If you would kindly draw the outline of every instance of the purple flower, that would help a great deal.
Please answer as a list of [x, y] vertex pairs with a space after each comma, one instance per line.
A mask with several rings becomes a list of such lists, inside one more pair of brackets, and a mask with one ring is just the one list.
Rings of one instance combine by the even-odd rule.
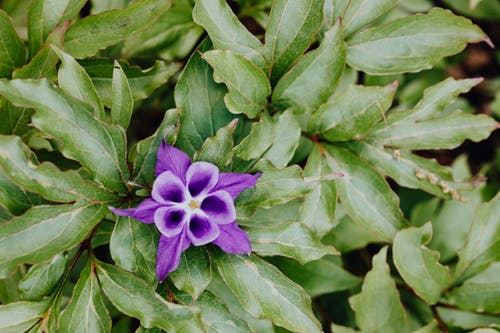
[[254, 185], [261, 174], [256, 175], [229, 173], [221, 173], [215, 165], [207, 162], [196, 162], [192, 163], [185, 153], [163, 141], [158, 151], [156, 167], [156, 179], [152, 188], [151, 198], [146, 199], [135, 208], [125, 209], [109, 208], [117, 215], [131, 217], [148, 224], [154, 223], [161, 234], [159, 242], [156, 264], [156, 271], [159, 281], [163, 281], [167, 275], [178, 267], [181, 254], [191, 245], [200, 246], [212, 242], [228, 253], [247, 254], [251, 253], [251, 243], [246, 233], [239, 228], [235, 221], [236, 217], [234, 201], [241, 191]]

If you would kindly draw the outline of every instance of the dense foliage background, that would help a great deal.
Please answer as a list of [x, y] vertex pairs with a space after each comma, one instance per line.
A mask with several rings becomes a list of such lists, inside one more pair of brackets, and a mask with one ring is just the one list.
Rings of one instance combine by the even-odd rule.
[[[234, 0], [88, 0], [4, 0], [0, 2], [0, 272], [0, 332], [8, 332], [371, 332], [498, 332], [500, 326], [500, 153], [497, 121], [500, 117], [500, 53], [492, 46], [500, 44], [500, 3], [495, 0]], [[225, 254], [214, 246], [192, 247], [183, 254], [179, 268], [159, 285], [154, 271], [158, 233], [153, 226], [111, 214], [107, 206], [133, 207], [150, 194], [158, 146], [163, 139], [188, 153], [194, 160], [214, 162], [222, 171], [263, 173], [256, 186], [242, 193], [236, 201], [238, 223], [249, 234], [253, 248], [252, 256]]]

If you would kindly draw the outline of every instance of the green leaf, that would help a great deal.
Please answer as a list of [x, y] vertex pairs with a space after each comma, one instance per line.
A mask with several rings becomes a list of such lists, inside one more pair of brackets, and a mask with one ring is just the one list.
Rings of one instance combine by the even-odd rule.
[[151, 285], [154, 285], [157, 281], [155, 270], [155, 266], [158, 238], [158, 234], [152, 226], [139, 222], [129, 217], [118, 217], [111, 237], [109, 247], [111, 256], [117, 265], [136, 274]]
[[255, 118], [266, 106], [267, 102], [267, 98], [271, 93], [271, 88], [265, 73], [247, 58], [229, 50], [223, 51], [215, 50], [205, 52], [202, 56], [214, 69], [214, 80], [219, 83], [223, 83], [227, 86], [228, 92], [224, 98], [225, 103], [229, 111], [236, 114], [242, 113], [251, 118]]
[[176, 146], [191, 156], [199, 149], [207, 138], [216, 134], [217, 129], [221, 128], [234, 119], [234, 115], [228, 112], [224, 103], [224, 96], [227, 91], [224, 85], [215, 83], [213, 79], [213, 71], [209, 64], [204, 61], [198, 52], [202, 53], [210, 49], [212, 45], [206, 39], [193, 54], [189, 60], [180, 76], [174, 91], [175, 101], [177, 107], [183, 109], [180, 131]]
[[17, 333], [26, 331], [36, 323], [43, 317], [44, 313], [48, 307], [48, 302], [17, 302], [4, 305], [0, 305], [0, 330], [4, 333]]
[[159, 327], [167, 331], [184, 332], [203, 332], [199, 316], [199, 310], [195, 308], [182, 306], [165, 301], [161, 296], [155, 293], [154, 289], [145, 282], [136, 276], [132, 274], [120, 269], [115, 266], [99, 262], [97, 266], [97, 272], [101, 288], [114, 306], [119, 310], [125, 314], [139, 319], [142, 326], [146, 328]]
[[275, 226], [250, 228], [245, 229], [249, 236], [252, 243], [252, 250], [262, 256], [273, 256], [277, 255], [292, 258], [303, 264], [320, 258], [328, 254], [340, 254], [332, 246], [328, 246], [322, 243], [312, 232], [307, 226], [297, 222], [293, 222]]
[[473, 223], [469, 232], [469, 236], [464, 248], [459, 251], [459, 259], [454, 274], [454, 278], [459, 281], [462, 281], [473, 275], [477, 274], [486, 268], [493, 262], [500, 260], [500, 218], [500, 192], [490, 201], [479, 206], [476, 212]]
[[342, 28], [340, 22], [326, 32], [318, 48], [308, 53], [298, 61], [294, 67], [280, 79], [275, 88], [272, 96], [273, 104], [282, 109], [293, 106], [294, 112], [302, 113], [305, 112], [310, 113], [316, 110], [320, 104], [324, 103], [333, 92], [344, 70], [346, 53], [342, 32]]
[[0, 31], [2, 31], [0, 38], [0, 78], [7, 77], [9, 79], [14, 68], [19, 67], [24, 64], [26, 56], [24, 45], [18, 36], [15, 30], [11, 19], [4, 11], [0, 10]]
[[359, 30], [391, 10], [398, 4], [399, 0], [355, 0], [353, 1], [348, 1], [348, 6], [341, 14], [345, 37], [348, 37]]
[[318, 260], [310, 262], [304, 265], [300, 264], [294, 260], [276, 257], [270, 261], [281, 270], [286, 275], [292, 280], [304, 288], [308, 292], [311, 297], [316, 297], [325, 294], [356, 288], [361, 284], [361, 279], [342, 268], [339, 258], [331, 256], [326, 256]]
[[0, 93], [19, 106], [36, 108], [32, 120], [32, 124], [54, 137], [64, 142], [61, 152], [69, 158], [78, 160], [90, 173], [96, 180], [111, 190], [124, 191], [128, 176], [128, 170], [125, 162], [125, 134], [123, 129], [103, 123], [93, 117], [89, 106], [73, 99], [51, 84], [45, 79], [42, 80], [13, 80], [8, 82], [0, 81]]
[[225, 332], [230, 333], [250, 333], [251, 331], [246, 322], [238, 317], [231, 314], [229, 310], [223, 302], [210, 292], [204, 292], [198, 299], [196, 303], [200, 308], [203, 322], [205, 325], [205, 329], [210, 333], [221, 333]]
[[76, 58], [86, 58], [94, 55], [100, 50], [120, 42], [132, 34], [146, 29], [166, 11], [171, 7], [173, 1], [155, 0], [138, 0], [123, 9], [112, 10], [85, 17], [74, 24], [68, 29], [65, 39], [65, 51]]
[[473, 329], [477, 327], [488, 327], [486, 326], [500, 327], [500, 319], [498, 315], [493, 315], [479, 314], [468, 311], [464, 311], [452, 309], [444, 308], [438, 308], [438, 313], [442, 320], [450, 326], [455, 327], [459, 327], [465, 329]]
[[115, 66], [113, 70], [112, 87], [112, 95], [111, 118], [112, 123], [120, 125], [125, 129], [127, 129], [130, 123], [134, 107], [134, 101], [133, 94], [126, 75], [122, 69], [118, 61], [115, 61]]
[[32, 208], [22, 215], [0, 225], [0, 247], [4, 250], [0, 251], [0, 266], [10, 265], [18, 263], [29, 262], [34, 264], [44, 262], [60, 252], [70, 249], [84, 240], [90, 232], [108, 212], [107, 207], [100, 205], [75, 203], [77, 204], [65, 204], [49, 206], [39, 206]]
[[[123, 70], [128, 80], [134, 100], [140, 100], [149, 97], [155, 89], [166, 83], [179, 69], [180, 65], [176, 63], [168, 63], [157, 61], [153, 67], [143, 70], [136, 66], [132, 66], [124, 62], [119, 63]], [[79, 61], [84, 68], [91, 78], [105, 106], [112, 109], [113, 91], [113, 75], [115, 68], [113, 60], [107, 59], [90, 59]]]
[[65, 270], [67, 260], [65, 255], [60, 253], [53, 257], [50, 262], [43, 264], [32, 266], [20, 282], [18, 288], [23, 298], [23, 299], [32, 301], [37, 300], [41, 300], [43, 296], [49, 295], [57, 285]]
[[25, 134], [30, 131], [29, 123], [31, 119], [32, 110], [24, 108], [18, 108], [16, 107], [6, 100], [0, 97], [0, 116], [2, 120], [0, 123], [0, 134], [14, 134], [20, 136]]
[[341, 148], [329, 145], [323, 147], [323, 151], [326, 162], [332, 171], [341, 173], [345, 176], [339, 178], [335, 181], [338, 193], [343, 206], [348, 214], [353, 220], [362, 225], [381, 240], [391, 242], [397, 231], [406, 225], [402, 212], [399, 208], [399, 200], [395, 193], [392, 191], [384, 178], [368, 164], [349, 152]]
[[480, 28], [474, 25], [466, 18], [455, 16], [451, 11], [438, 8], [434, 8], [427, 14], [419, 14], [403, 18], [362, 31], [348, 40], [347, 61], [349, 65], [357, 69], [373, 75], [386, 75], [409, 72], [416, 72], [430, 68], [443, 58], [457, 53], [463, 50], [467, 43], [473, 42], [488, 41], [487, 37]]
[[264, 171], [255, 186], [241, 193], [236, 200], [235, 204], [238, 218], [243, 219], [250, 217], [254, 213], [257, 208], [269, 208], [273, 206], [285, 203], [297, 198], [301, 198], [306, 194], [314, 189], [317, 185], [317, 181], [304, 180], [301, 169], [296, 165], [288, 167], [284, 169], [278, 169], [274, 167], [267, 161], [261, 161], [255, 167], [254, 169]]
[[258, 39], [248, 31], [233, 12], [225, 0], [198, 0], [193, 10], [193, 18], [194, 22], [202, 26], [207, 32], [213, 44], [215, 49], [224, 50], [229, 50], [240, 55], [245, 56], [253, 63], [259, 67], [263, 68], [265, 60], [260, 52], [262, 45]]
[[93, 263], [89, 261], [87, 265], [80, 274], [80, 277], [74, 289], [72, 297], [68, 305], [62, 314], [59, 321], [60, 329], [64, 332], [76, 332], [80, 333], [89, 332], [109, 332], [111, 329], [111, 318], [104, 303], [95, 271], [95, 267]]
[[271, 118], [266, 115], [261, 118], [260, 122], [253, 122], [250, 133], [234, 148], [234, 152], [236, 155], [244, 160], [258, 159], [264, 154], [273, 143], [275, 138], [275, 125]]
[[101, 100], [91, 79], [82, 66], [80, 66], [76, 60], [66, 53], [54, 46], [52, 48], [60, 58], [62, 63], [58, 72], [58, 83], [60, 87], [64, 92], [78, 100], [86, 103], [93, 107], [94, 112], [93, 113], [96, 118], [103, 120], [105, 119], [104, 108]]
[[78, 199], [103, 202], [115, 200], [116, 196], [85, 179], [75, 170], [61, 171], [53, 164], [49, 162], [39, 163], [36, 158], [35, 154], [23, 143], [19, 137], [13, 136], [6, 136], [0, 135], [0, 165], [9, 177], [17, 184], [26, 190], [37, 193], [49, 200], [59, 202], [72, 202]]
[[274, 138], [270, 147], [261, 157], [268, 160], [278, 168], [282, 168], [286, 167], [293, 157], [298, 146], [301, 135], [301, 129], [299, 124], [291, 111], [286, 111], [275, 120], [274, 129]]
[[265, 37], [265, 54], [270, 63], [269, 74], [272, 84], [276, 83], [298, 58], [310, 45], [319, 31], [323, 20], [323, 0], [275, 0], [273, 3], [269, 17]]
[[394, 263], [405, 282], [428, 304], [435, 304], [440, 298], [443, 291], [447, 289], [452, 282], [448, 267], [442, 266], [439, 262], [439, 252], [430, 250], [423, 245], [429, 242], [432, 237], [432, 224], [429, 222], [420, 228], [410, 228], [399, 231], [394, 240], [393, 249]]
[[199, 150], [194, 155], [194, 161], [206, 161], [214, 164], [222, 170], [232, 161], [233, 154], [232, 150], [233, 146], [233, 133], [237, 123], [238, 119], [235, 119], [225, 126], [220, 128], [217, 132], [215, 136], [207, 138]]
[[210, 259], [206, 248], [202, 247], [194, 247], [192, 246], [182, 254], [178, 268], [168, 275], [177, 288], [190, 294], [193, 298], [195, 300], [201, 295], [210, 282], [212, 277]]
[[0, 279], [0, 302], [3, 304], [14, 303], [12, 302], [20, 301], [22, 298], [18, 289], [18, 285], [20, 280], [22, 279], [26, 272], [25, 267], [19, 265], [8, 277]]
[[487, 269], [467, 280], [460, 286], [451, 290], [451, 292], [446, 295], [448, 301], [452, 304], [462, 309], [467, 310], [481, 312], [486, 312], [494, 314], [500, 312], [500, 282], [498, 278], [500, 275], [500, 262], [494, 262]]
[[356, 315], [356, 322], [363, 332], [384, 333], [402, 333], [409, 332], [407, 316], [403, 306], [400, 300], [396, 285], [391, 276], [389, 267], [386, 262], [387, 250], [385, 246], [378, 254], [373, 257], [373, 267], [367, 275], [364, 280], [361, 293], [351, 297], [349, 301]]
[[339, 325], [332, 323], [331, 326], [331, 331], [337, 333], [359, 333], [359, 331], [357, 331], [351, 328]]
[[411, 333], [439, 333], [441, 332], [438, 322], [435, 320], [434, 320], [430, 322], [430, 323], [423, 327], [417, 330], [415, 330]]
[[[337, 193], [334, 181], [322, 181], [316, 188], [305, 196], [304, 203], [301, 209], [299, 221], [308, 226], [317, 237], [321, 238], [333, 228], [337, 223], [334, 221], [337, 198]], [[304, 169], [304, 175], [307, 177], [315, 177], [327, 176], [331, 171], [322, 157], [318, 146], [314, 146], [308, 157], [306, 165]]]
[[280, 271], [270, 264], [254, 256], [229, 255], [220, 253], [215, 259], [219, 271], [225, 282], [248, 312], [258, 318], [270, 318], [275, 325], [281, 326], [293, 332], [321, 332], [320, 325], [311, 310], [311, 300], [304, 290], [284, 276]]
[[6, 209], [10, 214], [19, 215], [23, 213], [28, 209], [33, 206], [41, 203], [41, 198], [35, 194], [27, 192], [22, 189], [10, 179], [7, 176], [2, 168], [0, 168], [0, 206]]
[[374, 124], [382, 119], [385, 113], [392, 103], [397, 84], [391, 84], [384, 87], [351, 85], [339, 95], [327, 103], [322, 105], [317, 112], [314, 113], [310, 120], [309, 127], [312, 133], [331, 142], [358, 139], [365, 135], [372, 128]]
[[34, 0], [30, 7], [28, 15], [28, 40], [30, 55], [32, 58], [42, 47], [42, 46], [49, 35], [55, 28], [67, 20], [71, 20], [77, 17], [81, 9], [85, 4], [86, 0], [64, 0], [60, 1]]

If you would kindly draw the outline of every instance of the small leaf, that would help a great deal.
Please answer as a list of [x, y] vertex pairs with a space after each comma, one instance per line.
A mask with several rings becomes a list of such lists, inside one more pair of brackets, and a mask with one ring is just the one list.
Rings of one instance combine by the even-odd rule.
[[206, 161], [212, 163], [222, 169], [223, 169], [232, 161], [233, 153], [232, 151], [233, 147], [233, 133], [237, 123], [237, 118], [225, 126], [220, 128], [217, 132], [215, 136], [207, 138], [199, 150], [194, 155], [194, 161]]
[[4, 333], [14, 333], [25, 332], [42, 318], [49, 305], [45, 302], [18, 302], [5, 305], [0, 305], [0, 330]]
[[248, 312], [258, 318], [270, 318], [275, 325], [281, 326], [293, 332], [321, 332], [320, 325], [311, 310], [311, 300], [304, 290], [284, 276], [280, 271], [270, 264], [254, 256], [229, 255], [220, 253], [215, 259], [219, 271], [225, 282]]
[[384, 333], [405, 333], [410, 331], [408, 327], [407, 316], [403, 306], [400, 300], [396, 286], [390, 274], [390, 269], [386, 262], [387, 250], [385, 246], [378, 254], [373, 257], [373, 267], [367, 275], [364, 280], [361, 293], [351, 297], [349, 301], [356, 315], [356, 322], [363, 332]]
[[295, 112], [301, 113], [305, 112], [310, 113], [316, 110], [319, 105], [325, 102], [333, 92], [344, 70], [346, 56], [341, 24], [339, 23], [326, 32], [319, 47], [303, 56], [292, 69], [280, 79], [275, 88], [272, 96], [273, 104], [283, 109], [289, 107], [293, 107]]
[[30, 268], [28, 272], [19, 283], [18, 288], [23, 298], [23, 299], [32, 301], [37, 300], [41, 300], [43, 296], [49, 295], [57, 285], [65, 270], [66, 264], [66, 256], [60, 253], [53, 257], [51, 261], [45, 264], [35, 265]]
[[386, 75], [410, 72], [416, 72], [430, 68], [444, 57], [455, 54], [463, 50], [467, 43], [485, 41], [487, 37], [480, 28], [472, 24], [468, 19], [454, 15], [451, 11], [438, 8], [434, 8], [427, 14], [419, 14], [403, 18], [362, 31], [348, 40], [347, 59], [348, 64], [354, 68], [373, 75]]
[[398, 4], [398, 0], [355, 0], [348, 2], [348, 6], [341, 16], [344, 27], [344, 33], [346, 37], [348, 37], [359, 30], [391, 10]]
[[225, 51], [214, 50], [203, 53], [203, 57], [214, 69], [214, 80], [219, 83], [223, 83], [227, 86], [228, 92], [224, 98], [225, 103], [229, 111], [236, 114], [242, 113], [251, 118], [255, 118], [265, 107], [267, 103], [267, 98], [271, 93], [271, 88], [265, 73], [247, 58], [229, 50]]
[[94, 270], [95, 268], [93, 263], [89, 261], [87, 265], [82, 271], [74, 289], [72, 297], [68, 305], [60, 317], [60, 327], [63, 332], [73, 332], [77, 333], [92, 332], [109, 332], [111, 329], [111, 318], [108, 312], [102, 297], [97, 277]]
[[265, 37], [265, 54], [270, 63], [269, 74], [272, 84], [276, 83], [298, 58], [311, 44], [316, 34], [320, 29], [323, 19], [322, 10], [324, 0], [278, 0], [273, 2], [269, 16]]
[[199, 315], [199, 310], [195, 308], [182, 306], [167, 302], [159, 295], [145, 282], [136, 276], [132, 274], [120, 269], [115, 266], [99, 262], [97, 266], [97, 271], [100, 284], [103, 291], [114, 306], [119, 310], [125, 314], [139, 319], [143, 327], [148, 328], [155, 326], [159, 327], [167, 331], [192, 332], [203, 332]]
[[275, 138], [275, 125], [271, 118], [267, 116], [263, 116], [259, 122], [253, 122], [250, 133], [234, 148], [234, 153], [239, 157], [245, 160], [259, 159], [264, 154], [273, 143]]
[[163, 13], [171, 7], [173, 1], [155, 0], [139, 0], [132, 3], [124, 9], [120, 9], [103, 12], [99, 14], [87, 16], [74, 24], [68, 29], [65, 39], [65, 51], [77, 59], [89, 57], [94, 55], [100, 50], [112, 45], [119, 43], [132, 34], [145, 29], [153, 23]]
[[195, 300], [202, 294], [210, 282], [212, 277], [210, 259], [207, 250], [203, 247], [191, 247], [182, 254], [178, 268], [168, 275], [176, 287], [177, 288], [190, 294], [193, 298]]
[[19, 67], [24, 64], [26, 56], [24, 45], [18, 36], [15, 30], [11, 19], [4, 11], [0, 10], [0, 31], [2, 32], [0, 38], [0, 78], [10, 78], [12, 74], [13, 69]]
[[428, 304], [435, 304], [440, 298], [443, 291], [447, 289], [452, 282], [448, 267], [442, 266], [439, 262], [439, 252], [430, 250], [423, 245], [429, 242], [432, 237], [432, 224], [429, 222], [420, 228], [410, 228], [399, 231], [394, 240], [393, 249], [394, 263], [405, 282]]
[[275, 121], [274, 130], [274, 139], [270, 147], [261, 158], [268, 160], [278, 168], [282, 168], [286, 167], [293, 157], [298, 146], [301, 135], [301, 129], [299, 124], [291, 111], [286, 111]]
[[112, 86], [112, 96], [111, 117], [111, 121], [116, 124], [121, 125], [125, 129], [127, 129], [129, 125], [134, 107], [134, 101], [133, 94], [125, 73], [123, 71], [118, 61], [115, 61], [115, 66], [113, 71]]

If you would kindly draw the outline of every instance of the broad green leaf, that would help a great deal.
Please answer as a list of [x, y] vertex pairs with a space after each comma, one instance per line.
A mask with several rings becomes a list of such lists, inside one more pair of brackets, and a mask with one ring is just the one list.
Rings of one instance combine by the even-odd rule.
[[337, 333], [358, 333], [360, 332], [351, 328], [339, 325], [332, 323], [331, 326], [331, 331]]
[[4, 333], [17, 333], [26, 331], [43, 317], [44, 313], [49, 306], [47, 302], [18, 302], [5, 305], [0, 305], [0, 330]]
[[133, 94], [126, 75], [122, 69], [118, 61], [115, 61], [113, 72], [112, 85], [112, 94], [111, 117], [111, 122], [120, 125], [126, 130], [129, 126], [134, 108], [134, 101]]
[[298, 61], [296, 65], [280, 79], [275, 88], [272, 96], [273, 104], [282, 109], [293, 106], [294, 112], [302, 113], [305, 112], [310, 113], [316, 110], [321, 103], [325, 102], [333, 92], [344, 70], [346, 56], [341, 24], [339, 23], [326, 32], [318, 48], [308, 53]]
[[361, 283], [361, 278], [353, 275], [342, 268], [338, 258], [330, 256], [326, 256], [318, 260], [310, 262], [304, 265], [300, 264], [294, 260], [276, 257], [270, 261], [281, 270], [286, 275], [305, 289], [311, 297], [319, 296], [324, 294], [331, 293], [358, 287]]
[[284, 169], [277, 169], [268, 162], [263, 161], [257, 164], [255, 168], [263, 172], [255, 186], [241, 193], [235, 203], [238, 218], [243, 219], [250, 217], [254, 213], [257, 208], [267, 208], [288, 202], [294, 199], [300, 198], [314, 189], [317, 185], [317, 181], [310, 181], [303, 178], [302, 170], [296, 165], [288, 167]]
[[265, 73], [248, 59], [232, 51], [211, 50], [206, 52], [201, 56], [214, 68], [214, 80], [219, 83], [223, 83], [227, 86], [228, 92], [224, 97], [224, 101], [229, 111], [236, 114], [242, 113], [251, 118], [255, 118], [266, 106], [267, 102], [267, 98], [271, 93], [271, 88]]
[[13, 26], [11, 19], [4, 11], [0, 10], [0, 31], [2, 32], [0, 36], [0, 78], [6, 77], [10, 79], [13, 69], [21, 66], [24, 64], [26, 56], [24, 45], [18, 36]]
[[53, 164], [49, 162], [39, 163], [36, 158], [35, 154], [23, 143], [19, 137], [13, 136], [6, 136], [0, 135], [0, 165], [9, 177], [17, 184], [26, 190], [37, 193], [49, 200], [59, 202], [72, 202], [79, 199], [104, 202], [113, 200], [117, 197], [111, 193], [86, 180], [75, 170], [61, 171]]
[[106, 11], [114, 9], [121, 9], [126, 7], [128, 3], [129, 3], [133, 0], [104, 0], [106, 1], [98, 0], [90, 0], [91, 6], [91, 14], [93, 15]]
[[3, 304], [14, 303], [12, 302], [20, 301], [22, 298], [18, 289], [19, 282], [23, 277], [26, 273], [26, 270], [24, 266], [20, 265], [15, 271], [5, 278], [2, 277], [0, 280], [0, 302]]
[[384, 87], [351, 85], [342, 93], [333, 100], [321, 106], [313, 115], [310, 120], [309, 127], [312, 133], [331, 142], [358, 139], [365, 135], [373, 126], [377, 122], [383, 118], [385, 113], [392, 103], [397, 84], [392, 84]]
[[455, 54], [463, 50], [467, 43], [485, 41], [487, 37], [480, 28], [474, 25], [466, 18], [455, 16], [451, 11], [438, 8], [434, 8], [427, 14], [419, 14], [403, 18], [362, 31], [348, 40], [347, 59], [348, 64], [356, 69], [375, 75], [385, 75], [409, 72], [416, 72], [430, 68], [444, 57]]
[[221, 333], [225, 332], [230, 333], [250, 333], [251, 331], [246, 322], [238, 317], [231, 314], [229, 310], [223, 302], [210, 292], [204, 292], [198, 299], [196, 303], [200, 308], [201, 312], [202, 320], [205, 326], [205, 329], [210, 333]]
[[[304, 203], [301, 209], [300, 218], [300, 222], [308, 226], [317, 237], [321, 238], [333, 228], [337, 224], [334, 220], [337, 197], [335, 182], [332, 180], [322, 182], [312, 191], [305, 196]], [[304, 173], [305, 177], [326, 176], [332, 172], [331, 171], [322, 157], [318, 146], [314, 146], [308, 157], [306, 165], [304, 169]]]
[[289, 223], [296, 222], [303, 202], [302, 198], [297, 198], [297, 199], [289, 201], [283, 204], [278, 204], [268, 208], [258, 208], [252, 216], [248, 219], [242, 220], [238, 220], [238, 224], [240, 225], [251, 227], [261, 227], [278, 226], [284, 223]]
[[3, 0], [1, 6], [0, 4], [1, 9], [5, 11], [11, 18], [14, 26], [19, 35], [22, 40], [28, 40], [27, 31], [28, 19], [27, 14], [32, 1], [33, 0]]
[[500, 319], [498, 315], [491, 315], [474, 313], [469, 311], [465, 311], [441, 307], [437, 308], [439, 316], [440, 316], [444, 323], [448, 324], [449, 326], [462, 328], [463, 329], [473, 329], [477, 327], [488, 327], [486, 326], [500, 327]]
[[448, 301], [452, 304], [462, 309], [467, 310], [481, 312], [486, 312], [494, 314], [500, 312], [500, 282], [498, 278], [500, 275], [500, 262], [495, 262], [482, 272], [465, 281], [465, 283], [458, 287], [451, 290], [446, 296]]
[[207, 138], [216, 134], [217, 129], [221, 128], [234, 119], [234, 115], [228, 112], [224, 103], [224, 96], [227, 92], [226, 88], [221, 84], [216, 84], [213, 78], [213, 71], [209, 64], [204, 61], [198, 52], [202, 53], [212, 48], [208, 40], [205, 40], [200, 46], [197, 51], [193, 53], [180, 76], [174, 91], [176, 106], [183, 109], [181, 124], [179, 135], [176, 145], [182, 150], [188, 154], [193, 155], [195, 151], [199, 149]]
[[207, 32], [213, 44], [215, 49], [224, 50], [229, 50], [241, 55], [248, 57], [252, 62], [261, 68], [263, 68], [265, 61], [263, 57], [260, 53], [262, 46], [259, 40], [247, 30], [243, 24], [238, 19], [225, 0], [198, 0], [193, 10], [193, 20], [204, 28]]
[[20, 108], [16, 107], [11, 103], [4, 99], [0, 97], [0, 116], [2, 120], [0, 123], [0, 134], [14, 134], [20, 136], [24, 135], [32, 129], [28, 125], [31, 119], [32, 110], [24, 108]]
[[168, 275], [177, 288], [190, 294], [193, 298], [195, 300], [201, 295], [210, 282], [212, 277], [210, 259], [207, 250], [203, 247], [194, 247], [192, 246], [182, 254], [178, 268]]
[[[154, 66], [144, 70], [136, 66], [132, 66], [124, 62], [119, 63], [123, 70], [128, 80], [134, 100], [140, 100], [149, 97], [155, 89], [164, 84], [179, 70], [180, 65], [176, 63], [167, 64], [158, 60]], [[108, 59], [89, 59], [80, 61], [80, 63], [84, 68], [91, 78], [105, 106], [111, 108], [112, 106], [113, 92], [112, 88], [113, 76], [115, 66], [113, 61]]]
[[100, 262], [97, 266], [97, 271], [100, 285], [107, 297], [116, 308], [125, 314], [139, 319], [143, 327], [150, 328], [156, 326], [170, 332], [203, 332], [199, 316], [199, 310], [193, 307], [186, 307], [168, 302], [155, 292], [153, 288], [136, 276], [114, 266]]
[[430, 323], [423, 327], [419, 329], [412, 332], [413, 333], [439, 333], [441, 332], [438, 322], [435, 320], [434, 320], [430, 322]]
[[500, 192], [490, 201], [479, 206], [476, 212], [473, 223], [469, 232], [469, 236], [464, 248], [459, 251], [459, 259], [454, 274], [454, 278], [462, 281], [473, 275], [478, 273], [486, 268], [493, 262], [500, 260]]
[[29, 262], [34, 264], [44, 262], [60, 252], [70, 249], [85, 239], [90, 231], [98, 224], [108, 211], [107, 207], [100, 205], [75, 203], [77, 204], [65, 204], [49, 206], [39, 206], [32, 208], [22, 215], [0, 225], [0, 247], [4, 250], [0, 251], [0, 265]]
[[132, 34], [138, 32], [147, 28], [165, 12], [171, 7], [173, 1], [157, 0], [139, 0], [132, 3], [124, 9], [120, 9], [103, 12], [99, 14], [85, 17], [74, 24], [69, 28], [65, 37], [65, 51], [74, 57], [79, 59], [95, 55], [100, 50], [112, 45], [119, 43]]
[[348, 37], [381, 16], [385, 14], [395, 7], [398, 4], [399, 0], [356, 0], [352, 1], [342, 1], [348, 4], [347, 8], [341, 14], [345, 37]]
[[273, 143], [275, 138], [275, 125], [271, 118], [266, 115], [262, 117], [259, 122], [253, 122], [250, 133], [234, 148], [234, 153], [239, 157], [245, 160], [259, 159], [264, 154]]
[[32, 301], [37, 300], [41, 300], [43, 296], [49, 295], [57, 285], [65, 270], [66, 264], [66, 256], [60, 253], [53, 257], [50, 262], [43, 264], [32, 266], [20, 282], [18, 288], [23, 298], [23, 299]]
[[310, 45], [319, 31], [323, 20], [323, 0], [275, 0], [273, 3], [269, 17], [265, 37], [264, 53], [270, 63], [269, 70], [269, 76], [272, 83], [276, 83], [298, 58]]
[[238, 120], [236, 119], [225, 126], [220, 128], [214, 136], [207, 138], [199, 150], [194, 155], [194, 161], [206, 161], [212, 163], [217, 166], [222, 170], [232, 161], [233, 153], [232, 151], [233, 147], [233, 133]]
[[60, 58], [62, 62], [58, 72], [58, 83], [60, 87], [64, 92], [73, 97], [92, 106], [94, 116], [99, 119], [104, 120], [105, 116], [104, 111], [104, 107], [101, 100], [91, 79], [82, 66], [80, 66], [76, 60], [66, 53], [54, 46], [52, 48]]
[[103, 123], [93, 117], [89, 106], [73, 99], [51, 84], [45, 79], [40, 80], [13, 80], [8, 82], [0, 81], [0, 94], [9, 99], [15, 104], [19, 106], [36, 108], [31, 122], [37, 127], [63, 142], [61, 153], [67, 157], [78, 160], [96, 180], [111, 190], [124, 191], [128, 176], [128, 170], [125, 162], [125, 134], [123, 129]]
[[385, 246], [378, 254], [373, 257], [373, 267], [365, 277], [361, 292], [348, 300], [356, 315], [356, 322], [363, 332], [384, 333], [404, 333], [409, 332], [407, 317], [405, 310], [400, 300], [398, 291], [396, 285], [391, 276], [389, 267], [386, 262], [387, 250]]
[[439, 262], [439, 252], [430, 250], [424, 245], [429, 242], [432, 237], [432, 224], [429, 222], [420, 228], [409, 228], [399, 231], [394, 240], [393, 249], [394, 263], [405, 282], [428, 304], [435, 304], [440, 298], [443, 291], [447, 289], [452, 282], [448, 267], [442, 266]]
[[109, 220], [105, 219], [98, 226], [93, 233], [91, 240], [91, 244], [92, 248], [96, 248], [100, 246], [109, 244], [112, 233], [114, 229], [114, 223]]
[[257, 257], [225, 254], [220, 253], [215, 258], [219, 272], [227, 285], [239, 300], [246, 311], [258, 318], [269, 318], [276, 325], [281, 326], [293, 332], [321, 332], [320, 325], [311, 310], [311, 300], [304, 290], [283, 275], [277, 268]]
[[158, 237], [156, 230], [149, 225], [139, 222], [129, 217], [118, 217], [111, 237], [109, 247], [111, 256], [117, 265], [136, 274], [151, 285], [155, 284], [157, 280], [155, 272], [155, 267]]
[[301, 129], [299, 124], [291, 111], [286, 111], [275, 120], [273, 140], [271, 145], [262, 156], [263, 159], [269, 160], [272, 164], [278, 168], [282, 168], [286, 167], [293, 157], [298, 146], [301, 135]]
[[87, 265], [82, 271], [74, 289], [72, 297], [68, 305], [62, 314], [59, 321], [60, 329], [64, 332], [73, 332], [77, 333], [92, 332], [109, 332], [111, 328], [111, 318], [104, 303], [95, 271], [95, 267], [93, 263], [89, 261]]
[[340, 254], [331, 246], [327, 246], [320, 241], [307, 226], [297, 222], [293, 222], [276, 226], [252, 228], [247, 228], [246, 230], [252, 242], [252, 250], [262, 256], [273, 256], [277, 255], [292, 258], [303, 264], [320, 258], [328, 254]]
[[19, 215], [23, 213], [28, 209], [33, 206], [41, 203], [41, 199], [35, 194], [27, 192], [22, 189], [10, 179], [2, 168], [0, 168], [0, 206], [6, 209], [10, 214]]
[[444, 0], [444, 3], [452, 8], [461, 14], [469, 17], [473, 17], [478, 19], [489, 20], [497, 20], [500, 16], [500, 3], [495, 0], [483, 0], [479, 2], [478, 0], [475, 1], [476, 6], [472, 6], [472, 2], [474, 2], [474, 0]]
[[345, 176], [339, 178], [335, 181], [338, 194], [343, 206], [350, 217], [357, 223], [361, 224], [381, 240], [387, 241], [391, 242], [397, 231], [406, 225], [402, 212], [399, 208], [399, 200], [395, 193], [392, 191], [384, 178], [368, 164], [351, 153], [342, 148], [329, 145], [322, 147], [324, 156], [328, 165], [332, 171], [341, 173]]

